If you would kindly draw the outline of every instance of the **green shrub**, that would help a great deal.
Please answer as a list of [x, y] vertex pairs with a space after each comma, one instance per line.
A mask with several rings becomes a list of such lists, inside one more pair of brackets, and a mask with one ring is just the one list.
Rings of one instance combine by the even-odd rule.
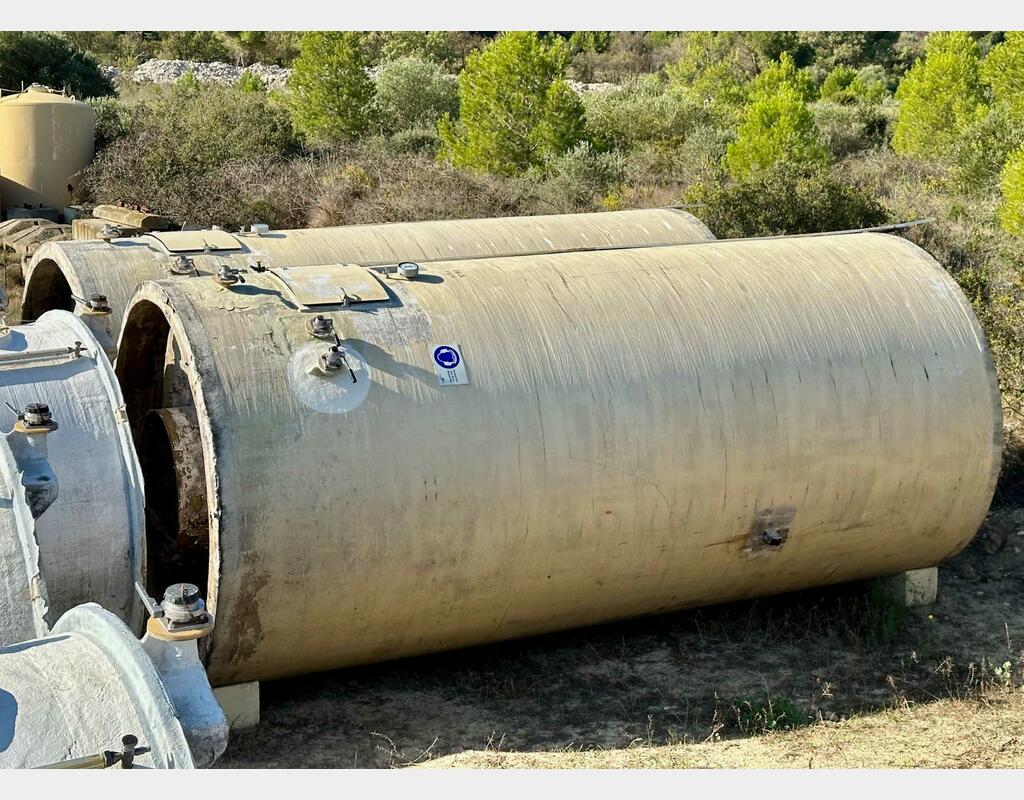
[[858, 70], [845, 66], [839, 66], [827, 75], [820, 89], [820, 99], [827, 101], [848, 104], [860, 102], [875, 103], [882, 101], [888, 94], [887, 85], [884, 70], [878, 65]]
[[367, 65], [373, 66], [412, 56], [439, 64], [446, 70], [453, 72], [461, 70], [466, 56], [482, 42], [478, 35], [466, 32], [438, 31], [372, 31], [361, 34], [361, 46]]
[[685, 193], [685, 201], [719, 238], [733, 238], [821, 232], [876, 226], [888, 220], [887, 210], [867, 193], [843, 183], [823, 169], [782, 162], [734, 183], [697, 183]]
[[810, 73], [805, 69], [799, 69], [789, 53], [783, 52], [780, 56], [778, 61], [771, 62], [763, 71], [756, 76], [750, 84], [748, 94], [752, 100], [773, 96], [785, 87], [793, 89], [804, 102], [808, 102], [817, 98], [817, 91]]
[[436, 155], [440, 147], [440, 139], [435, 126], [426, 127], [408, 128], [397, 132], [390, 137], [390, 144], [395, 152], [407, 154], [412, 153], [428, 155], [432, 157]]
[[296, 180], [307, 211], [308, 224], [316, 226], [438, 219], [454, 219], [543, 213], [536, 203], [534, 182], [522, 178], [488, 175], [463, 169], [419, 155], [396, 155], [393, 151], [377, 148], [367, 142], [330, 151], [300, 162], [293, 169], [303, 170], [306, 177]]
[[846, 104], [823, 100], [810, 105], [815, 127], [819, 133], [822, 144], [833, 160], [840, 160], [854, 154], [886, 145], [888, 141], [888, 117], [881, 107], [864, 103]]
[[811, 64], [827, 73], [841, 66], [857, 68], [879, 63], [884, 69], [894, 66], [900, 61], [895, 45], [901, 34], [896, 31], [808, 31], [798, 33], [796, 46], [810, 52], [806, 63]]
[[[663, 65], [678, 60], [682, 37], [666, 32], [619, 31], [615, 32], [577, 32], [568, 40], [573, 56], [569, 71], [573, 78], [585, 82], [606, 82], [621, 83], [660, 71]], [[585, 45], [581, 48], [575, 34], [593, 33], [597, 38], [593, 47]]]
[[568, 50], [561, 40], [545, 45], [534, 32], [509, 32], [501, 35], [481, 51], [471, 54], [459, 79], [459, 122], [447, 117], [439, 124], [443, 156], [456, 165], [497, 174], [516, 174], [570, 148], [583, 137], [584, 115], [582, 103], [561, 78]]
[[1000, 220], [1004, 229], [1015, 236], [1024, 236], [1024, 147], [1021, 147], [1009, 157], [1002, 172], [1001, 186], [1003, 198], [1003, 203], [1000, 210]]
[[949, 185], [955, 192], [977, 196], [994, 193], [998, 190], [1003, 167], [1011, 153], [1024, 142], [1024, 119], [1010, 109], [1005, 102], [993, 106], [989, 112], [966, 127], [953, 143], [950, 154]]
[[928, 36], [925, 59], [918, 60], [901, 81], [896, 93], [900, 106], [892, 143], [897, 153], [929, 158], [948, 158], [959, 136], [985, 112], [979, 75], [979, 57], [977, 45], [967, 32], [944, 32]]
[[37, 83], [59, 90], [63, 89], [80, 98], [88, 98], [106, 96], [114, 93], [114, 86], [100, 71], [94, 59], [83, 52], [62, 36], [44, 32], [24, 32], [0, 31], [0, 88], [15, 89]]
[[1024, 118], [1024, 31], [1007, 31], [1003, 42], [993, 48], [981, 64], [980, 71], [982, 81], [989, 86], [995, 101], [1006, 105], [1015, 116]]
[[438, 64], [417, 56], [407, 56], [385, 63], [378, 74], [374, 104], [376, 121], [386, 134], [414, 128], [435, 127], [439, 119], [446, 115], [456, 116], [458, 108], [458, 86], [456, 78], [445, 73]]
[[165, 59], [178, 59], [204, 62], [227, 61], [230, 57], [230, 51], [219, 32], [209, 31], [170, 31], [163, 33], [156, 48], [157, 57]]
[[784, 82], [773, 94], [762, 94], [755, 98], [748, 107], [745, 120], [737, 131], [737, 139], [729, 145], [725, 159], [726, 168], [734, 178], [742, 178], [781, 162], [803, 165], [824, 164], [827, 159], [827, 153], [821, 143], [812, 115], [798, 90]]
[[133, 108], [126, 103], [115, 97], [91, 98], [88, 102], [95, 114], [95, 148], [100, 150], [109, 144], [127, 135], [133, 131], [135, 118]]
[[144, 61], [154, 57], [159, 43], [159, 36], [157, 32], [149, 31], [64, 31], [61, 35], [71, 43], [73, 47], [87, 54], [98, 63], [126, 68], [131, 68]]
[[358, 34], [350, 31], [340, 32], [308, 32], [301, 39], [301, 55], [295, 60], [289, 82], [292, 93], [291, 112], [296, 129], [311, 140], [322, 141], [337, 141], [357, 138], [366, 131], [370, 123], [369, 111], [374, 92], [373, 84], [365, 72]]
[[735, 718], [735, 724], [739, 731], [745, 735], [761, 735], [775, 731], [790, 730], [810, 724], [812, 717], [804, 711], [790, 698], [780, 695], [766, 696], [764, 700], [739, 699], [732, 701], [731, 705]]
[[711, 109], [725, 118], [734, 117], [747, 98], [747, 81], [757, 73], [756, 61], [750, 56], [740, 33], [700, 31], [687, 34], [684, 40], [684, 53], [678, 61], [665, 67], [671, 91], [684, 98]]
[[624, 164], [621, 156], [614, 153], [599, 153], [588, 142], [581, 142], [572, 149], [550, 160], [544, 167], [542, 177], [538, 176], [538, 196], [547, 203], [552, 213], [569, 213], [596, 210], [600, 205], [601, 198], [624, 179]]
[[259, 76], [248, 70], [242, 73], [237, 85], [240, 90], [250, 92], [265, 92], [267, 88], [266, 84]]
[[701, 108], [666, 90], [666, 86], [659, 79], [648, 79], [629, 82], [618, 90], [589, 92], [583, 95], [589, 138], [602, 149], [615, 148], [630, 150], [647, 143], [681, 141], [692, 128], [707, 116]]
[[262, 163], [289, 155], [296, 150], [295, 135], [286, 112], [263, 94], [210, 84], [195, 87], [174, 85], [156, 91], [132, 110], [128, 132], [100, 151], [85, 175], [84, 185], [94, 202], [120, 202], [148, 207], [179, 220], [206, 224], [239, 225], [253, 221], [246, 210], [230, 211], [230, 196], [219, 197], [214, 189], [201, 189], [216, 177], [218, 186], [227, 181], [221, 173], [241, 163]]

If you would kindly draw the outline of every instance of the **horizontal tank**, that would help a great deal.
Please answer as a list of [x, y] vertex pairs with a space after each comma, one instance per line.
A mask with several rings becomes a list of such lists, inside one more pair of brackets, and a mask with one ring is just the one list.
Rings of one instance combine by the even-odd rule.
[[[128, 308], [116, 367], [143, 462], [149, 516], [150, 582], [161, 585], [161, 562], [203, 587], [219, 620], [206, 663], [214, 685], [278, 677], [420, 654], [619, 619], [884, 575], [938, 564], [969, 543], [988, 509], [1000, 461], [1001, 413], [994, 367], [971, 307], [949, 275], [926, 253], [901, 237], [866, 233], [434, 263], [413, 281], [352, 267], [350, 275], [313, 268], [143, 283]], [[334, 282], [361, 288], [344, 303]], [[183, 506], [200, 497], [204, 513]]]
[[60, 210], [69, 205], [78, 182], [78, 173], [91, 163], [94, 152], [95, 114], [90, 106], [65, 95], [37, 85], [32, 85], [25, 91], [0, 98], [0, 193], [4, 210], [24, 206], [49, 206]]
[[59, 619], [50, 635], [0, 648], [0, 769], [34, 767], [100, 767], [121, 764], [115, 757], [127, 751], [133, 766], [145, 768], [189, 768], [209, 765], [227, 748], [228, 724], [214, 697], [198, 657], [195, 639], [147, 634], [140, 643], [120, 620], [94, 603], [73, 608]]
[[135, 604], [133, 582], [141, 579], [144, 515], [142, 480], [117, 379], [103, 351], [83, 318], [64, 311], [51, 311], [32, 324], [0, 328], [0, 564], [0, 645], [42, 636], [61, 614], [80, 603], [95, 601], [128, 621]]
[[267, 268], [356, 263], [365, 266], [393, 265], [403, 261], [424, 263], [444, 259], [484, 258], [596, 249], [685, 243], [715, 239], [702, 222], [679, 208], [581, 214], [397, 223], [279, 231], [241, 235], [218, 231], [177, 231], [109, 241], [77, 241], [53, 243], [38, 250], [28, 266], [22, 316], [28, 321], [51, 309], [75, 310], [75, 299], [104, 294], [112, 307], [114, 330], [119, 328], [124, 307], [137, 285], [145, 280], [211, 275], [223, 264], [240, 269], [257, 264]]

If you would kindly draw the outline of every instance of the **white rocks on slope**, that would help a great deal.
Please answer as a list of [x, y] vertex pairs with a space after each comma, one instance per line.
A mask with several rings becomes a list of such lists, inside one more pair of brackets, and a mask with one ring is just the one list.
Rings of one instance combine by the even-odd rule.
[[137, 83], [174, 84], [190, 71], [201, 82], [209, 82], [230, 85], [237, 83], [245, 72], [249, 72], [260, 78], [269, 88], [283, 88], [287, 82], [291, 69], [259, 63], [242, 67], [222, 62], [200, 62], [171, 59], [149, 59], [126, 74], [116, 67], [104, 67], [100, 68], [112, 79], [123, 77]]

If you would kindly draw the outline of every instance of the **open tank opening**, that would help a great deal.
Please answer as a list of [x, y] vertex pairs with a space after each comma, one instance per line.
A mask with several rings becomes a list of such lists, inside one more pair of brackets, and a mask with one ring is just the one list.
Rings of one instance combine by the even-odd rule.
[[71, 288], [63, 272], [53, 260], [46, 259], [39, 262], [32, 271], [30, 280], [25, 287], [21, 315], [24, 322], [32, 322], [47, 311], [56, 309], [74, 312], [75, 304]]
[[123, 343], [116, 366], [145, 483], [146, 515], [146, 588], [151, 595], [159, 599], [167, 585], [179, 582], [195, 583], [208, 598], [209, 553], [207, 496], [202, 443], [187, 375], [181, 367], [177, 349], [167, 321], [161, 309], [153, 303], [140, 302], [132, 308], [124, 324]]

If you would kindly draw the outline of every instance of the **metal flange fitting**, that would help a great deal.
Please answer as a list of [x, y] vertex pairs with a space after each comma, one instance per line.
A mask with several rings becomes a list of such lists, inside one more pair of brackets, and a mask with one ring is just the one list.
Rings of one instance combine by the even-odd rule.
[[18, 415], [18, 420], [15, 424], [15, 430], [21, 433], [32, 435], [47, 434], [58, 429], [58, 423], [53, 419], [48, 405], [44, 403], [30, 403], [25, 406], [25, 411]]
[[215, 281], [222, 286], [229, 287], [239, 283], [244, 283], [245, 281], [239, 269], [226, 264], [221, 264], [218, 269], [217, 273], [213, 276]]
[[167, 640], [183, 640], [199, 638], [213, 631], [214, 617], [207, 609], [197, 586], [190, 583], [174, 583], [165, 590], [163, 601], [158, 604], [138, 582], [134, 586], [150, 616], [147, 626], [147, 632], [155, 638]]
[[194, 273], [196, 271], [193, 260], [187, 256], [182, 254], [172, 258], [170, 263], [169, 270], [172, 274], [181, 275], [186, 275]]
[[105, 223], [102, 227], [98, 234], [99, 239], [109, 242], [114, 239], [123, 237], [124, 231], [120, 226], [108, 223]]
[[106, 296], [100, 293], [92, 293], [88, 300], [84, 301], [84, 313], [96, 315], [109, 315], [113, 313], [110, 305]]
[[341, 370], [345, 366], [346, 362], [344, 349], [337, 345], [332, 345], [319, 357], [319, 365], [322, 371], [329, 373], [335, 373]]
[[316, 338], [334, 338], [334, 322], [332, 318], [317, 314], [308, 320], [306, 324], [306, 328], [310, 335]]

